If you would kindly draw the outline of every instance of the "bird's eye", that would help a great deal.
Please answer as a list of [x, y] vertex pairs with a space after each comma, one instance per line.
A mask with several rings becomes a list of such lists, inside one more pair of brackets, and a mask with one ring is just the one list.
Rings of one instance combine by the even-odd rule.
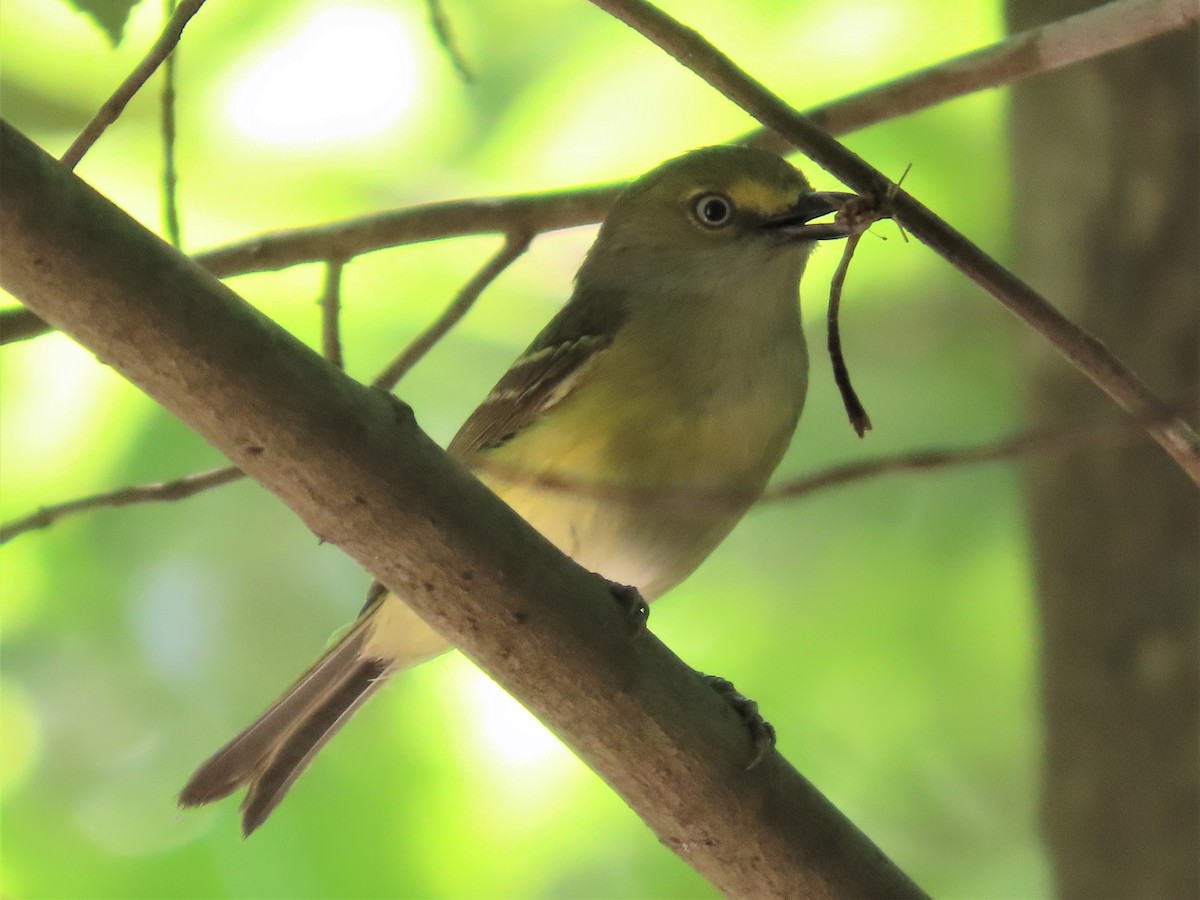
[[718, 193], [704, 193], [695, 198], [692, 203], [692, 213], [695, 219], [702, 225], [708, 228], [720, 228], [730, 223], [733, 219], [734, 207], [732, 201], [727, 197]]

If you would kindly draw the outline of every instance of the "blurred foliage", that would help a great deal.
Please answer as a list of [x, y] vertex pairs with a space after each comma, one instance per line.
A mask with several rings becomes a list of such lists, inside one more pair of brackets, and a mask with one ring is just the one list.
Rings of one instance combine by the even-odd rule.
[[[247, 843], [238, 835], [236, 802], [180, 813], [173, 797], [195, 765], [278, 694], [355, 612], [369, 579], [254, 484], [241, 483], [183, 502], [77, 516], [3, 547], [2, 889], [10, 897], [692, 897], [713, 895], [589, 770], [467, 661], [451, 654], [397, 680], [327, 749], [272, 820]], [[867, 482], [756, 510], [702, 569], [654, 610], [651, 627], [696, 668], [731, 677], [779, 728], [781, 751], [929, 891], [940, 897], [1026, 897], [1047, 894], [1047, 872], [1035, 828], [1037, 751], [1032, 604], [1023, 516], [1012, 468], [996, 465]], [[208, 3], [185, 32], [178, 67], [180, 201], [190, 250], [258, 233], [436, 199], [543, 189], [633, 176], [677, 152], [739, 136], [752, 122], [638, 36], [582, 2], [442, 3], [476, 81], [464, 85], [429, 28], [423, 1]], [[863, 243], [848, 281], [842, 320], [849, 364], [876, 428], [860, 443], [847, 424], [822, 353], [824, 303], [837, 249], [820, 249], [804, 288], [815, 358], [809, 405], [779, 479], [865, 456], [992, 439], [1020, 428], [1008, 317], [938, 259], [885, 224]], [[53, 334], [0, 353], [2, 517], [112, 486], [169, 478], [223, 462], [215, 451], [67, 338]], [[999, 38], [999, 13], [992, 1], [882, 0], [818, 3], [681, 0], [663, 3], [802, 109]], [[61, 152], [158, 34], [161, 4], [138, 5], [119, 47], [65, 1], [7, 0], [0, 11], [2, 113], [52, 152]], [[563, 299], [593, 229], [541, 236], [454, 333], [399, 385], [425, 429], [444, 441]], [[889, 174], [914, 164], [905, 186], [1003, 259], [1008, 249], [1008, 191], [1002, 97], [991, 92], [853, 134], [847, 143]], [[344, 337], [350, 373], [366, 380], [444, 306], [499, 238], [472, 238], [384, 251], [351, 262], [344, 281]], [[152, 228], [160, 228], [158, 102], [153, 81], [82, 162], [78, 173]], [[318, 341], [321, 268], [307, 266], [233, 279], [232, 286], [306, 341]]]

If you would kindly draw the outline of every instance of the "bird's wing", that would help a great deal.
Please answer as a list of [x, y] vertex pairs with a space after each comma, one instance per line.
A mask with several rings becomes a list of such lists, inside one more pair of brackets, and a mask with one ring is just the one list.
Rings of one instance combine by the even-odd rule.
[[612, 341], [610, 335], [583, 335], [568, 341], [528, 352], [513, 365], [467, 420], [449, 445], [448, 452], [461, 458], [502, 446], [544, 412], [570, 394], [586, 373]]
[[500, 447], [575, 390], [612, 342], [625, 319], [621, 298], [615, 295], [591, 295], [586, 303], [576, 294], [509, 369], [463, 425], [448, 447], [449, 452], [460, 459]]

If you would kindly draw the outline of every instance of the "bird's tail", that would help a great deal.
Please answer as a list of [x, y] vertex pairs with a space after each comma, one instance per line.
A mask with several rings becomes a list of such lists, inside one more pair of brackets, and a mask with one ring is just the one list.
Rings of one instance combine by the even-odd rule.
[[268, 817], [316, 754], [364, 702], [394, 673], [439, 654], [449, 646], [394, 595], [380, 591], [367, 605], [351, 629], [294, 684], [264, 714], [206, 761], [194, 774], [178, 797], [184, 807], [202, 805], [223, 798], [245, 784], [250, 788], [242, 804], [244, 834], [249, 835]]

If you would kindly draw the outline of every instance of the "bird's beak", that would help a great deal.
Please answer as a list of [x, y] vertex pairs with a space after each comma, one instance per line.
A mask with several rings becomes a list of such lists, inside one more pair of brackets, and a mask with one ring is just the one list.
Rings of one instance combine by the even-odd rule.
[[763, 224], [764, 229], [792, 240], [825, 240], [847, 237], [849, 232], [845, 227], [831, 223], [808, 224], [811, 220], [839, 210], [848, 201], [855, 198], [855, 194], [840, 192], [811, 192], [801, 196], [793, 206], [783, 213], [768, 219]]

